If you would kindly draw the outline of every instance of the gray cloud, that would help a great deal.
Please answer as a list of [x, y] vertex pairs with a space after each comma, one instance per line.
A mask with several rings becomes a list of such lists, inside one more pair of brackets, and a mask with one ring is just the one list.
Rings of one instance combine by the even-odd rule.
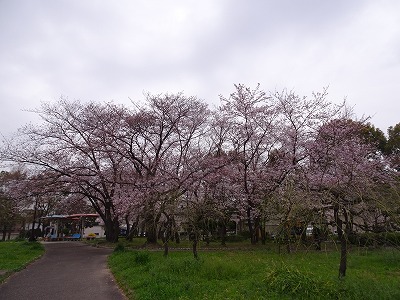
[[221, 1], [119, 1], [114, 3], [107, 1], [38, 1], [0, 1], [0, 98], [3, 116], [0, 120], [0, 132], [8, 135], [33, 117], [20, 111], [24, 108], [37, 107], [41, 101], [51, 101], [63, 95], [73, 99], [124, 102], [129, 104], [129, 98], [141, 100], [143, 91], [155, 93], [184, 91], [196, 95], [212, 104], [218, 103], [218, 94], [230, 94], [234, 83], [242, 82], [253, 86], [259, 82], [265, 90], [288, 88], [305, 95], [329, 85], [330, 100], [340, 102], [346, 95], [350, 103], [355, 105], [357, 114], [374, 115], [372, 122], [383, 130], [398, 122], [399, 102], [396, 95], [397, 79], [400, 74], [399, 60], [400, 46], [400, 4], [397, 0], [373, 1], [319, 1], [315, 0], [293, 1], [229, 0]]

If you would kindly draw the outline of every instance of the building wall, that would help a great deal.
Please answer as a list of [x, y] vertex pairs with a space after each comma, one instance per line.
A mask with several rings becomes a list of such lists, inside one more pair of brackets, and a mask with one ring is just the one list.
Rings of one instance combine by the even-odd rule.
[[84, 228], [83, 231], [83, 238], [87, 238], [90, 233], [94, 233], [96, 236], [96, 238], [101, 238], [105, 237], [105, 231], [103, 226], [97, 225], [96, 226]]

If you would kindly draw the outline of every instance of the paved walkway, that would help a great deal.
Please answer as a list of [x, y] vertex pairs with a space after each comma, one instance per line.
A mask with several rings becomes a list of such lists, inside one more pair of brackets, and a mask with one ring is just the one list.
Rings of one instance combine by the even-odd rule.
[[49, 242], [45, 244], [46, 252], [42, 258], [28, 266], [27, 268], [13, 275], [9, 278], [0, 287], [0, 299], [3, 300], [45, 300], [49, 299], [56, 300], [82, 299], [105, 300], [118, 300], [126, 299], [118, 288], [110, 272], [107, 267], [106, 259], [112, 250], [108, 249], [92, 247], [79, 242]]

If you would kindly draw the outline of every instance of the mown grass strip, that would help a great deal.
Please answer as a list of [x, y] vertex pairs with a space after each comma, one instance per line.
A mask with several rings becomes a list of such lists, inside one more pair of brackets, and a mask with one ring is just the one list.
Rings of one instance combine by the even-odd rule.
[[17, 241], [8, 241], [6, 242], [0, 242], [0, 283], [13, 273], [18, 271], [24, 268], [31, 262], [39, 257], [44, 254], [44, 249], [43, 245], [37, 242]]

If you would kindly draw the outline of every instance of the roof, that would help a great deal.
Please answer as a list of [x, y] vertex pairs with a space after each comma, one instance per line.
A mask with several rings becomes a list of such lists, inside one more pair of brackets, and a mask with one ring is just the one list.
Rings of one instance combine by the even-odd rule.
[[73, 214], [69, 215], [51, 215], [43, 217], [41, 218], [44, 219], [76, 219], [90, 217], [99, 217], [99, 215], [97, 214]]

